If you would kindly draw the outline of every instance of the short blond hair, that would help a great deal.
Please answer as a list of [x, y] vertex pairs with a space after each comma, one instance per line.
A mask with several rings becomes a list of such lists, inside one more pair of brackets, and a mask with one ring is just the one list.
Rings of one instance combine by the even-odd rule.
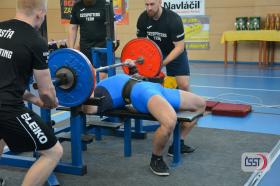
[[42, 9], [43, 10], [47, 10], [47, 1], [49, 0], [17, 0], [17, 11], [19, 11], [23, 13], [28, 16], [31, 16], [34, 12], [34, 10], [38, 10]]

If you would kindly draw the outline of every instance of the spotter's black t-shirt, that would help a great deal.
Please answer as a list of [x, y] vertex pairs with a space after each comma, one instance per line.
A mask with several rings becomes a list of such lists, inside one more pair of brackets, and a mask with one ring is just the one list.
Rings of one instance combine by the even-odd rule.
[[30, 77], [33, 75], [33, 69], [40, 70], [47, 69], [48, 67], [47, 63], [48, 55], [48, 46], [46, 42], [36, 30], [30, 25], [20, 20], [12, 19], [4, 22], [0, 22], [0, 104], [11, 105], [16, 105], [23, 104], [23, 99], [22, 97], [25, 90], [29, 84]]
[[105, 26], [106, 19], [105, 0], [97, 0], [95, 5], [89, 6], [85, 6], [82, 1], [77, 2], [73, 7], [72, 10], [70, 24], [80, 25], [80, 45], [81, 49], [93, 47], [105, 47], [106, 31], [106, 24]]
[[164, 8], [162, 8], [163, 10], [162, 14], [158, 20], [154, 20], [153, 18], [149, 17], [146, 11], [142, 12], [142, 13], [139, 17], [137, 23], [137, 37], [147, 37], [155, 42], [160, 48], [162, 52], [165, 56], [169, 54], [174, 48], [175, 47], [173, 43], [173, 42], [177, 42], [183, 40], [184, 40], [185, 33], [184, 35], [184, 29], [182, 21], [179, 15], [172, 11], [168, 9]]

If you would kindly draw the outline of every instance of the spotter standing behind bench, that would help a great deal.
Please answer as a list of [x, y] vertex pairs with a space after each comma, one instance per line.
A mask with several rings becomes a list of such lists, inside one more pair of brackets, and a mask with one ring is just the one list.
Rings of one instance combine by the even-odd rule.
[[151, 157], [150, 167], [153, 172], [158, 175], [165, 176], [169, 175], [168, 167], [165, 163], [162, 157], [162, 153], [175, 127], [177, 119], [176, 111], [183, 110], [188, 110], [196, 112], [204, 112], [205, 108], [205, 102], [203, 98], [192, 93], [180, 90], [164, 88], [160, 84], [143, 81], [135, 79], [123, 74], [120, 74], [101, 81], [96, 87], [94, 91], [94, 96], [99, 97], [106, 96], [102, 100], [100, 106], [84, 106], [84, 111], [89, 114], [90, 113], [102, 112], [113, 109], [124, 107], [126, 104], [131, 103], [137, 111], [144, 113], [150, 113], [160, 122], [160, 127], [156, 130], [153, 141], [152, 159]]

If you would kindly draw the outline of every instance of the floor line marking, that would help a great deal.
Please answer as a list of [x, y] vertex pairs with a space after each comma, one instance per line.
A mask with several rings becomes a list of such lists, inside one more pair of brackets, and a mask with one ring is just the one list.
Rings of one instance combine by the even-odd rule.
[[54, 117], [65, 113], [67, 111], [59, 111], [61, 112], [57, 112], [51, 115], [51, 117]]
[[262, 89], [245, 88], [241, 88], [227, 87], [210, 86], [197, 85], [193, 84], [192, 86], [191, 84], [191, 87], [206, 88], [221, 89], [237, 90], [245, 90], [256, 91], [260, 91], [275, 92], [280, 92], [280, 90], [276, 90]]
[[226, 77], [236, 77], [249, 78], [253, 78], [268, 79], [280, 79], [280, 77], [276, 77], [260, 76], [254, 76], [238, 75], [233, 75], [217, 74], [207, 74], [195, 73], [191, 73], [191, 75], [204, 76], [211, 76]]

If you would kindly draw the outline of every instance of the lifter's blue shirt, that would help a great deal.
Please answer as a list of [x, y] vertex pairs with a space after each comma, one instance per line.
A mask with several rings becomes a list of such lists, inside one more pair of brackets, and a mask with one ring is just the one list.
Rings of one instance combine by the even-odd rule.
[[[175, 89], [170, 89], [162, 87], [160, 84], [143, 81], [135, 84], [132, 89], [130, 95], [131, 102], [134, 108], [138, 111], [144, 113], [149, 113], [148, 106], [148, 102], [153, 95], [159, 95], [166, 99], [171, 105], [175, 110], [179, 110], [180, 104], [180, 97], [179, 90]], [[129, 80], [130, 76], [123, 74], [119, 74], [112, 77], [103, 80], [97, 84], [96, 90], [101, 89], [106, 89], [109, 94], [112, 98], [104, 98], [107, 99], [111, 99], [113, 103], [112, 106], [114, 108], [107, 108], [110, 109], [114, 109], [122, 107], [126, 104], [122, 96], [122, 91], [125, 85]]]

